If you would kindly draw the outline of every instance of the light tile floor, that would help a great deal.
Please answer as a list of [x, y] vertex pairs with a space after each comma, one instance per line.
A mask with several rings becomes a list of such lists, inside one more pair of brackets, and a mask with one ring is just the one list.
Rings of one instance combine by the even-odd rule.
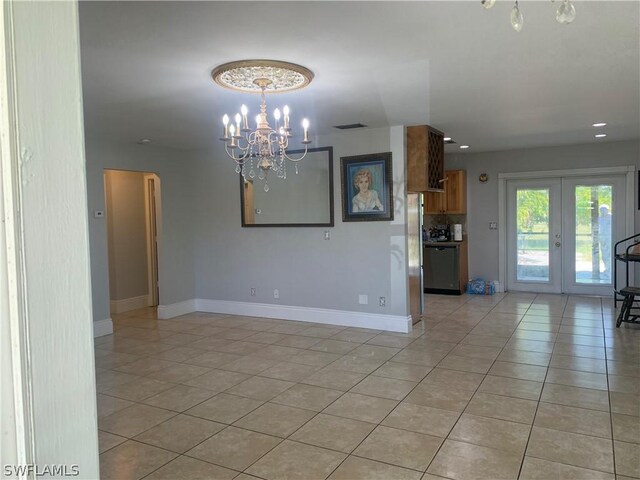
[[157, 320], [153, 308], [116, 316], [113, 335], [95, 339], [101, 471], [102, 479], [347, 479], [614, 479], [640, 478], [640, 329], [629, 326], [615, 329], [615, 312], [609, 299], [529, 294], [501, 294], [489, 297], [426, 296], [426, 315], [410, 334], [258, 318], [196, 313], [169, 320]]

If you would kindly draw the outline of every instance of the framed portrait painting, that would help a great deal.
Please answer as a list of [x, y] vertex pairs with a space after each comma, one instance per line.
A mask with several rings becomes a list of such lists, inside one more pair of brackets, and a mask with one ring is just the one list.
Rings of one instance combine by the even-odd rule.
[[346, 157], [341, 158], [342, 211], [343, 222], [366, 221], [390, 221], [394, 219], [392, 183], [392, 157], [390, 152]]

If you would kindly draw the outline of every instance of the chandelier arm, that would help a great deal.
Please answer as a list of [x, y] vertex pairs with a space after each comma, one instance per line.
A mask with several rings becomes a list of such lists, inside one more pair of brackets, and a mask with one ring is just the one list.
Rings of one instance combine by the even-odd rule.
[[235, 147], [245, 152], [241, 155], [236, 156], [234, 152], [235, 149], [229, 149], [228, 145], [225, 144], [225, 148], [227, 155], [237, 163], [241, 165], [245, 163], [250, 156], [249, 146], [245, 148], [239, 147]]
[[305, 144], [305, 149], [303, 154], [298, 158], [294, 158], [289, 156], [285, 151], [282, 152], [282, 156], [288, 160], [292, 162], [298, 162], [304, 159], [307, 154], [308, 147]]

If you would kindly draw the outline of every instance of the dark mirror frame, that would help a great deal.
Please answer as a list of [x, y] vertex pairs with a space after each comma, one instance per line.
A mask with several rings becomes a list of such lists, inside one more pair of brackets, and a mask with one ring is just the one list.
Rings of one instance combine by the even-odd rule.
[[[309, 148], [306, 152], [319, 152], [326, 151], [328, 156], [329, 182], [328, 186], [329, 192], [329, 223], [284, 223], [246, 224], [245, 219], [244, 181], [244, 179], [240, 173], [239, 175], [241, 206], [241, 225], [248, 228], [255, 227], [334, 227], [334, 197], [333, 146], [325, 147]], [[287, 153], [295, 156], [304, 152], [304, 150], [288, 150]], [[273, 181], [287, 181], [285, 180], [277, 179]], [[301, 160], [302, 166], [306, 160]], [[304, 171], [299, 174], [305, 175]]]

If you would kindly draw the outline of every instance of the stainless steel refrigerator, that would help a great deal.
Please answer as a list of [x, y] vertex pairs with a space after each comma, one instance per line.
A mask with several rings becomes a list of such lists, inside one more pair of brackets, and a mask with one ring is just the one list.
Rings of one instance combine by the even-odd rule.
[[407, 193], [407, 212], [408, 262], [410, 305], [410, 312], [412, 316], [412, 323], [417, 323], [421, 318], [424, 308], [423, 265], [422, 231], [423, 223], [423, 193]]

